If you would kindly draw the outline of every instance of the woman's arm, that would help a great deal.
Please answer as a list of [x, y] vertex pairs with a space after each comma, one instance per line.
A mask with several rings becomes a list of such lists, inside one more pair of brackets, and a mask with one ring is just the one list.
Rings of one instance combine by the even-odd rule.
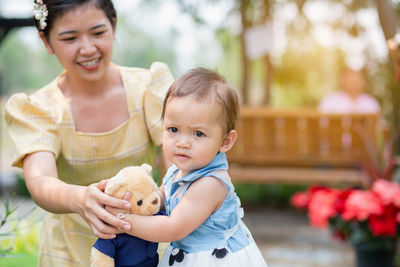
[[104, 205], [122, 209], [129, 209], [129, 202], [111, 197], [103, 193], [106, 182], [100, 182], [87, 186], [83, 186], [68, 184], [58, 179], [58, 174], [54, 155], [50, 152], [36, 152], [25, 157], [23, 161], [24, 176], [27, 187], [33, 199], [39, 206], [48, 211], [54, 213], [78, 213], [89, 225], [96, 236], [106, 239], [115, 237], [115, 234], [120, 232], [117, 228], [124, 229], [128, 224], [112, 215], [104, 209]]
[[[221, 206], [228, 192], [226, 185], [221, 181], [212, 177], [205, 177], [196, 181], [191, 185], [182, 199], [170, 216], [142, 216], [130, 214], [124, 219], [132, 225], [132, 229], [125, 233], [147, 240], [155, 242], [167, 242], [179, 240], [183, 238], [192, 232], [197, 228], [216, 210]], [[111, 213], [116, 214], [115, 210]]]

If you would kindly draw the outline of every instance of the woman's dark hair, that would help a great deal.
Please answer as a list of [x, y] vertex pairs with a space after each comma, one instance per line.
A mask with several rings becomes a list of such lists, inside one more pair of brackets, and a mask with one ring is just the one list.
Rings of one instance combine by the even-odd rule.
[[47, 26], [42, 30], [40, 27], [39, 21], [34, 18], [33, 17], [35, 25], [39, 32], [43, 32], [44, 36], [47, 38], [55, 20], [61, 17], [68, 12], [73, 10], [81, 6], [86, 4], [93, 3], [96, 8], [103, 10], [105, 14], [109, 20], [112, 26], [115, 27], [116, 19], [116, 12], [113, 4], [111, 0], [43, 0], [43, 4], [45, 4], [48, 11], [48, 15], [46, 19]]

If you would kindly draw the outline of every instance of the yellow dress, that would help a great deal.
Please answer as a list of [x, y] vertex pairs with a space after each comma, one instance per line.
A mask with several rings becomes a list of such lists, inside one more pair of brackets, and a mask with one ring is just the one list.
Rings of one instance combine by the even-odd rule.
[[[58, 86], [58, 77], [52, 82], [30, 96], [23, 93], [19, 93], [12, 96], [6, 104], [5, 115], [9, 133], [15, 144], [16, 152], [13, 166], [21, 167], [23, 157], [28, 154], [39, 151], [49, 151], [55, 154], [59, 178], [67, 183], [81, 185], [88, 185], [113, 176], [122, 168], [131, 165], [139, 165], [145, 162], [152, 164], [155, 156], [155, 146], [161, 144], [161, 114], [163, 101], [168, 88], [174, 80], [167, 66], [162, 63], [156, 62], [151, 65], [150, 69], [132, 68], [118, 66], [126, 93], [130, 118], [112, 131], [101, 133], [84, 133], [75, 131], [73, 117], [68, 103]], [[56, 214], [48, 213], [45, 218], [41, 235], [38, 266], [48, 267], [73, 266], [89, 266], [90, 249], [96, 239], [86, 222], [77, 214]]]

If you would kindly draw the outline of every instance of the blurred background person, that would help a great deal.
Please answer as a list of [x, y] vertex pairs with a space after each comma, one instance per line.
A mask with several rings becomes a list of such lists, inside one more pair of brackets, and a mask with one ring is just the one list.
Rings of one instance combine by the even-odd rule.
[[341, 74], [340, 81], [341, 90], [339, 91], [333, 92], [324, 96], [317, 108], [322, 112], [333, 113], [379, 113], [381, 109], [379, 102], [372, 96], [364, 92], [365, 85], [366, 83], [364, 74], [362, 71], [345, 68]]

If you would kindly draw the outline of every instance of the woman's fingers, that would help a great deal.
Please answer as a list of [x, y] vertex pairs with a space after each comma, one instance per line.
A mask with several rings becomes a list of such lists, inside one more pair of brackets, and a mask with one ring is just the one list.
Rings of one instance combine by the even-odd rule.
[[108, 207], [115, 211], [119, 211], [115, 214], [122, 213], [130, 213], [130, 202], [126, 200], [131, 199], [131, 192], [125, 194], [123, 199], [118, 199], [105, 194], [104, 191], [107, 180], [102, 181], [91, 185], [86, 188], [79, 214], [84, 218], [91, 228], [94, 234], [99, 237], [105, 239], [116, 237], [114, 236], [122, 231], [128, 231], [131, 229], [131, 225], [127, 222], [117, 217], [113, 214], [107, 211], [104, 207]]
[[119, 209], [107, 206], [105, 208], [107, 212], [108, 212], [114, 216], [116, 216], [121, 213], [122, 214], [130, 214], [130, 212], [126, 212], [126, 210]]
[[104, 191], [109, 179], [104, 179], [106, 180], [101, 180], [101, 181], [93, 185], [96, 185], [97, 188], [103, 192], [104, 192]]
[[130, 224], [124, 221], [119, 219], [111, 214], [105, 210], [104, 206], [110, 206], [120, 208], [130, 206], [129, 202], [125, 200], [118, 199], [111, 197], [107, 195], [101, 191], [102, 183], [97, 183], [89, 186], [85, 189], [83, 195], [81, 203], [79, 206], [79, 213], [83, 218], [89, 225], [96, 236], [106, 239], [113, 238], [115, 234], [120, 233], [120, 229], [130, 229]]
[[105, 239], [110, 239], [115, 238], [119, 231], [113, 227], [107, 225], [96, 217], [94, 217], [91, 222], [93, 222], [90, 225], [92, 231], [97, 237]]
[[[101, 218], [101, 221], [111, 226], [114, 226], [114, 229], [118, 234], [119, 230], [127, 231], [130, 230], [130, 224], [127, 222], [116, 217], [117, 213], [130, 213], [125, 210], [120, 209], [116, 209], [112, 207], [106, 206], [107, 210], [103, 208], [100, 208], [102, 209], [98, 211], [98, 218]], [[108, 212], [108, 209], [112, 209], [114, 213], [112, 213]]]
[[104, 217], [95, 224], [96, 229], [100, 232], [104, 234], [117, 234], [121, 232], [122, 231], [128, 231], [132, 228], [131, 227], [129, 223], [121, 219], [120, 219], [113, 215], [105, 211], [104, 216]]
[[130, 201], [131, 200], [132, 194], [130, 191], [127, 191], [124, 195], [122, 199], [128, 201]]
[[103, 193], [98, 196], [99, 198], [99, 202], [104, 205], [107, 206], [111, 206], [111, 207], [123, 209], [128, 210], [131, 208], [131, 205], [129, 201], [122, 199], [115, 198], [106, 194]]
[[[119, 233], [120, 229], [124, 231], [130, 230], [130, 224], [127, 222], [118, 218], [106, 210], [104, 207], [109, 207], [114, 209], [118, 211], [118, 213], [130, 213], [130, 209], [131, 205], [129, 201], [116, 198], [110, 196], [101, 192], [96, 196], [99, 198], [98, 202], [101, 203], [96, 210], [96, 214], [98, 218], [102, 218], [100, 220], [109, 225], [114, 227], [113, 233]], [[129, 192], [125, 194], [124, 198], [129, 199], [131, 198], [131, 193]], [[101, 228], [104, 226], [100, 225], [100, 230], [104, 230], [109, 228]]]

